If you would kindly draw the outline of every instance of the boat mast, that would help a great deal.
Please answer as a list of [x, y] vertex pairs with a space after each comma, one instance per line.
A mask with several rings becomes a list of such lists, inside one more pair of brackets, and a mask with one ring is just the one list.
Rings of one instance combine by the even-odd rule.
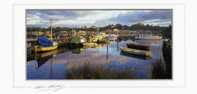
[[97, 28], [97, 34], [99, 34], [99, 30], [100, 30], [98, 26]]
[[52, 19], [50, 19], [50, 30], [51, 36], [51, 40], [53, 40], [53, 36], [52, 27]]

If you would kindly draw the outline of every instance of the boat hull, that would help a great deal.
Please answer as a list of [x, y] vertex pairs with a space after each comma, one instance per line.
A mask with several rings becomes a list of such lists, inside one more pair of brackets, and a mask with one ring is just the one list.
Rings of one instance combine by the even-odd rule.
[[149, 51], [140, 50], [128, 48], [121, 48], [121, 52], [124, 54], [133, 56], [137, 56], [147, 58], [151, 58], [151, 52]]
[[82, 48], [83, 46], [83, 44], [81, 43], [69, 43], [67, 44], [69, 48], [70, 49]]
[[150, 50], [150, 47], [146, 45], [144, 45], [129, 43], [131, 44], [127, 44], [127, 47], [132, 49], [145, 50]]
[[45, 52], [57, 49], [58, 47], [58, 45], [54, 45], [54, 46], [45, 47], [39, 46], [35, 46], [34, 51], [37, 52]]

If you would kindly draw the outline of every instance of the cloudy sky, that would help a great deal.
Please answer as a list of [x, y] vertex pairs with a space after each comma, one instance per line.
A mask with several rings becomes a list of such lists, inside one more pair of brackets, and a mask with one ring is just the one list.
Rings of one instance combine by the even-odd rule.
[[130, 25], [138, 23], [141, 23], [154, 25], [167, 26], [170, 24], [172, 24], [172, 10], [62, 10], [42, 10], [30, 9], [26, 10], [26, 22], [27, 26], [46, 27], [50, 26], [49, 21], [51, 18], [53, 26], [68, 27], [72, 27], [91, 26], [103, 26], [111, 24], [117, 24]]

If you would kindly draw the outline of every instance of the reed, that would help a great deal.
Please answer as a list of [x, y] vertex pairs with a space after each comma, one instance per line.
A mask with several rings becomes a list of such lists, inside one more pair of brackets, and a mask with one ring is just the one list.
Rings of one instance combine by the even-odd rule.
[[90, 62], [85, 62], [82, 66], [72, 67], [66, 75], [67, 75], [67, 79], [129, 79], [133, 78], [132, 76], [133, 70], [129, 69], [119, 70], [115, 70], [111, 68], [108, 68], [104, 65], [95, 65], [88, 63]]

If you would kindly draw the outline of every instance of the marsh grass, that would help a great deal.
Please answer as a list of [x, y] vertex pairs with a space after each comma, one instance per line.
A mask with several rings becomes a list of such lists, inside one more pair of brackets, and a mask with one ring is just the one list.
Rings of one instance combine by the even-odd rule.
[[131, 69], [127, 69], [127, 68], [123, 70], [117, 70], [110, 68], [104, 66], [106, 65], [95, 65], [91, 64], [88, 62], [85, 63], [81, 66], [77, 66], [76, 68], [76, 66], [71, 68], [66, 75], [67, 75], [67, 79], [129, 79], [133, 78], [132, 76], [133, 70]]

